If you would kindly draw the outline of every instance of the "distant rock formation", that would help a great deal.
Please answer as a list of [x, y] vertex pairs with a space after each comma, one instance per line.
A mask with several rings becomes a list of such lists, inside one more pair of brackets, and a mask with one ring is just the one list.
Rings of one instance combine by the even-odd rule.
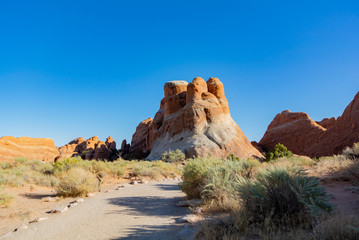
[[227, 100], [224, 93], [223, 85], [218, 78], [211, 78], [206, 82], [201, 78], [196, 78], [189, 84], [185, 81], [173, 81], [167, 82], [164, 86], [164, 97], [161, 102], [159, 111], [155, 115], [154, 119], [148, 118], [139, 124], [132, 138], [130, 152], [151, 152], [146, 159], [153, 160], [160, 159], [164, 151], [179, 149], [185, 153], [187, 157], [198, 156], [205, 156], [210, 155], [224, 158], [231, 154], [233, 154], [241, 158], [256, 157], [263, 157], [261, 153], [253, 147], [236, 123], [231, 118]]
[[7, 160], [5, 161], [10, 161], [18, 157], [23, 157], [27, 158], [31, 160], [52, 161], [59, 155], [59, 152], [55, 145], [53, 140], [46, 138], [39, 138], [21, 137], [17, 138], [9, 136], [5, 136], [0, 138], [0, 161]]
[[67, 158], [68, 157], [79, 156], [84, 159], [91, 160], [111, 160], [115, 157], [116, 147], [116, 143], [111, 136], [106, 139], [106, 142], [99, 141], [98, 137], [95, 136], [84, 141], [83, 137], [78, 138], [63, 146], [58, 148], [61, 155], [57, 159]]
[[266, 151], [273, 149], [277, 143], [282, 143], [295, 154], [304, 155], [311, 157], [327, 156], [341, 153], [345, 147], [352, 146], [355, 142], [359, 142], [359, 91], [351, 102], [347, 107], [341, 116], [337, 118], [326, 118], [319, 122], [314, 121], [305, 113], [296, 113], [286, 110], [276, 116], [270, 124], [262, 139], [260, 140], [259, 145]]

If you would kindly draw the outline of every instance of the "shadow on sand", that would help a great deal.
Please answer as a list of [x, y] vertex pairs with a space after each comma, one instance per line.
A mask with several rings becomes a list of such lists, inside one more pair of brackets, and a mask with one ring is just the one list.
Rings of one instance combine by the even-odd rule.
[[[184, 228], [184, 224], [176, 224], [177, 220], [190, 212], [189, 209], [176, 206], [177, 202], [183, 200], [183, 197], [166, 198], [165, 196], [161, 197], [155, 196], [157, 197], [130, 197], [112, 198], [108, 199], [110, 204], [116, 205], [124, 208], [123, 210], [107, 213], [108, 214], [113, 214], [134, 215], [139, 218], [151, 216], [153, 220], [153, 224], [150, 223], [142, 226], [140, 222], [134, 227], [125, 230], [128, 236], [125, 237], [113, 238], [113, 240], [122, 239], [130, 240], [131, 239], [147, 239], [145, 240], [164, 239], [168, 240], [177, 239], [188, 239], [186, 232], [189, 228]], [[156, 218], [162, 218], [167, 217], [172, 218], [171, 224], [160, 225], [156, 225]], [[178, 186], [160, 184], [159, 187], [166, 190], [178, 190]]]

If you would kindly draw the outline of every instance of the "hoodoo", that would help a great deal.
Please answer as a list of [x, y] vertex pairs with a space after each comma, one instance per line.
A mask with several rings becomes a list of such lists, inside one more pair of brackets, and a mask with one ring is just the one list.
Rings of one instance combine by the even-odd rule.
[[116, 143], [111, 136], [106, 139], [106, 142], [99, 141], [99, 137], [95, 136], [86, 140], [81, 137], [76, 139], [65, 145], [59, 148], [60, 155], [57, 159], [76, 156], [80, 156], [85, 159], [90, 160], [96, 159], [97, 160], [111, 160], [112, 157], [115, 157], [113, 153], [116, 149]]
[[179, 149], [185, 153], [187, 157], [198, 156], [206, 156], [210, 155], [223, 158], [233, 154], [241, 158], [256, 157], [262, 157], [262, 155], [258, 150], [254, 148], [238, 126], [231, 117], [223, 85], [218, 78], [210, 78], [207, 82], [198, 77], [188, 84], [186, 81], [173, 81], [167, 82], [164, 86], [164, 97], [161, 101], [160, 108], [153, 119], [151, 118], [145, 120], [139, 124], [132, 138], [130, 152], [151, 152], [146, 159], [153, 160], [160, 159], [162, 155], [165, 151]]

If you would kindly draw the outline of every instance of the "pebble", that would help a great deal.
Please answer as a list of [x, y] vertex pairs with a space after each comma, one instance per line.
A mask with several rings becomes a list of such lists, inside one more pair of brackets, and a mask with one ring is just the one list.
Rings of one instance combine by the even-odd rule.
[[59, 207], [58, 207], [50, 211], [50, 213], [62, 213], [68, 210], [68, 208], [66, 205], [65, 207], [63, 206]]
[[24, 224], [20, 227], [15, 229], [14, 232], [16, 232], [20, 230], [27, 229], [28, 227], [28, 226]]
[[68, 208], [73, 207], [79, 204], [75, 201], [74, 202], [70, 202], [68, 206]]
[[196, 207], [194, 211], [195, 214], [201, 214], [203, 212], [203, 208], [201, 207]]
[[132, 181], [128, 184], [135, 185], [139, 184], [138, 183], [137, 181]]
[[92, 197], [96, 195], [93, 193], [87, 193], [86, 197], [87, 196], [88, 197]]
[[46, 197], [41, 199], [43, 200], [41, 201], [48, 202], [54, 202], [59, 200], [59, 198], [57, 197]]
[[148, 181], [146, 180], [141, 180], [141, 182], [139, 183], [144, 184], [148, 184]]
[[180, 219], [177, 220], [177, 223], [194, 223], [203, 219], [202, 217], [192, 214], [189, 214], [185, 216], [180, 218]]
[[49, 219], [48, 217], [41, 217], [34, 219], [35, 220], [28, 222], [30, 223], [34, 223], [43, 221]]

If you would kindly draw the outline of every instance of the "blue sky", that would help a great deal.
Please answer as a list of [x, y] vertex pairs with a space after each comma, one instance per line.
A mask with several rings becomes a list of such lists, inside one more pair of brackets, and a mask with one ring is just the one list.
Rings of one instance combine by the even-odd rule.
[[250, 140], [260, 140], [270, 122], [276, 114], [286, 109], [306, 112], [315, 120], [340, 115], [359, 89], [359, 1], [151, 1], [13, 1], [0, 0], [0, 136], [15, 136], [46, 137], [54, 139], [58, 147], [79, 136], [87, 138], [96, 135], [103, 140], [110, 135], [117, 141], [130, 140], [139, 122], [155, 115], [163, 95], [163, 84], [170, 80], [191, 80], [195, 77], [219, 77], [224, 84], [226, 96], [229, 101], [232, 116]]

